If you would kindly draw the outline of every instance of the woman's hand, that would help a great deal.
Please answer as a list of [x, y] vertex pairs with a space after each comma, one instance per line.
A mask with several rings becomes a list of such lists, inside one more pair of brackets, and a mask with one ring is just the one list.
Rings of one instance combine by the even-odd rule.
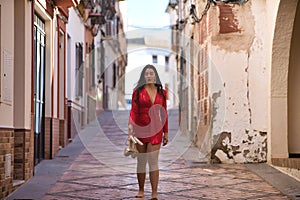
[[134, 125], [130, 124], [128, 126], [128, 137], [131, 135], [133, 135], [133, 126]]
[[168, 133], [164, 133], [163, 138], [163, 146], [167, 145], [168, 143]]

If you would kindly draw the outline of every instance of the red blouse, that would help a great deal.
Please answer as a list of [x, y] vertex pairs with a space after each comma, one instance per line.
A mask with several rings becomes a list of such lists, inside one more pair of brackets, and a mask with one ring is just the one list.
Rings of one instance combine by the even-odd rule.
[[[138, 104], [136, 104], [135, 99], [137, 92], [136, 90], [133, 91], [132, 98], [132, 107], [130, 113], [129, 124], [133, 124], [134, 135], [138, 137], [143, 143], [150, 142], [153, 144], [158, 144], [162, 142], [162, 138], [163, 132], [168, 133], [168, 117], [166, 107], [166, 99], [162, 95], [157, 92], [153, 104], [148, 93], [144, 87], [140, 92]], [[164, 94], [166, 98], [166, 92], [167, 91], [163, 90]]]

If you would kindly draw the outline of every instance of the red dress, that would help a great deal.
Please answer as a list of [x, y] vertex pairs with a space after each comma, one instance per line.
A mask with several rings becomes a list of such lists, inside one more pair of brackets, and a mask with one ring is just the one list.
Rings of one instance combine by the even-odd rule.
[[167, 91], [163, 90], [165, 97], [157, 92], [153, 104], [148, 93], [145, 88], [140, 90], [138, 105], [135, 101], [135, 96], [137, 95], [137, 91], [135, 89], [132, 95], [132, 107], [130, 113], [129, 124], [132, 124], [133, 126], [134, 135], [138, 137], [143, 143], [149, 142], [152, 144], [158, 144], [162, 142], [162, 138], [163, 132], [168, 133], [168, 117], [166, 107], [166, 92]]

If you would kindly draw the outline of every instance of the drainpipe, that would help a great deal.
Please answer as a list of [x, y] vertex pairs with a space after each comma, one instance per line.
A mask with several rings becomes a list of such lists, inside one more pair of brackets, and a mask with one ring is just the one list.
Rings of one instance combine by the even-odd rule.
[[31, 73], [31, 110], [31, 133], [33, 132], [33, 140], [34, 140], [33, 145], [34, 147], [32, 152], [34, 156], [33, 161], [33, 165], [34, 165], [32, 170], [34, 176], [35, 174], [34, 166], [36, 165], [36, 155], [35, 151], [36, 147], [35, 146], [35, 142], [34, 125], [34, 74], [33, 76], [34, 72], [34, 18], [35, 10], [34, 8], [35, 4], [35, 0], [32, 0], [31, 3], [31, 39], [32, 39], [31, 43], [32, 47], [31, 52]]
[[184, 61], [184, 51], [182, 45], [182, 36], [181, 34], [183, 29], [184, 23], [184, 18], [183, 14], [184, 10], [184, 4], [183, 0], [178, 0], [178, 11], [177, 32], [177, 36], [176, 43], [177, 41], [176, 47], [177, 45], [177, 52], [179, 56], [180, 54], [179, 61], [179, 93], [179, 124], [181, 124], [182, 113], [183, 97], [183, 79]]
[[184, 8], [184, 4], [183, 0], [179, 0], [178, 9], [178, 15], [179, 23], [182, 23], [184, 20], [183, 12]]
[[180, 117], [179, 121], [181, 121], [181, 116], [183, 100], [183, 76], [184, 72], [183, 74], [184, 68], [184, 52], [182, 47], [180, 47], [180, 78], [179, 93], [179, 101], [180, 101], [179, 105], [179, 109]]

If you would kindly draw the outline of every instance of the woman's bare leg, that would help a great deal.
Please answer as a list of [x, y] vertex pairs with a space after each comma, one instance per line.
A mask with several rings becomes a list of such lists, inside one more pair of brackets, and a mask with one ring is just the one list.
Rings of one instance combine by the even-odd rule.
[[158, 190], [159, 172], [158, 159], [160, 147], [161, 146], [160, 144], [154, 145], [153, 146], [150, 142], [147, 147], [148, 158], [149, 168], [149, 174], [152, 191], [152, 198], [157, 198], [158, 196]]
[[147, 156], [146, 152], [147, 150], [147, 143], [146, 143], [142, 146], [141, 146], [137, 144], [137, 148], [139, 152], [138, 156], [137, 157], [137, 177], [139, 186], [139, 190], [137, 196], [139, 197], [143, 197], [144, 195], [144, 188], [146, 176], [146, 172]]

